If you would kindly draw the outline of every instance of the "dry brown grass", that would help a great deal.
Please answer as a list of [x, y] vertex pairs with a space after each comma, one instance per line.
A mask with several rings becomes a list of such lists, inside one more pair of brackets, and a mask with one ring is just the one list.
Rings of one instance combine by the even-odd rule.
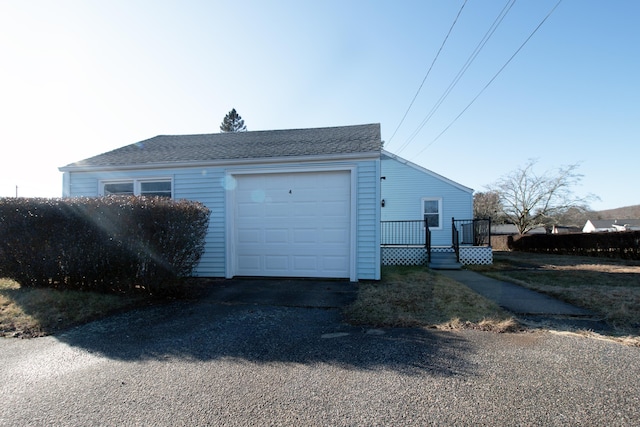
[[560, 255], [546, 255], [515, 252], [494, 252], [494, 265], [472, 268], [475, 270], [499, 279], [513, 282], [553, 296], [578, 306], [586, 308], [598, 314], [622, 333], [640, 335], [640, 262], [634, 261]]
[[143, 299], [139, 297], [131, 297], [74, 291], [63, 291], [45, 288], [23, 288], [16, 282], [5, 279], [0, 279], [0, 336], [33, 337], [48, 335], [75, 325], [99, 318], [122, 309], [142, 303]]
[[455, 329], [470, 328], [503, 332], [517, 329], [518, 325], [511, 317], [494, 303], [472, 291], [466, 286], [430, 271], [423, 267], [384, 267], [381, 282], [362, 282], [359, 286], [358, 299], [344, 312], [351, 323], [377, 326], [400, 327], [413, 327], [418, 326], [445, 329]]

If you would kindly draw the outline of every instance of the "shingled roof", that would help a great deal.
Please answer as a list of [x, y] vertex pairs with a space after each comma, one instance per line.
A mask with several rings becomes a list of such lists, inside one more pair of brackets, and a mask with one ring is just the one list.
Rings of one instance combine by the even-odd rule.
[[191, 135], [162, 135], [129, 145], [65, 166], [60, 170], [90, 167], [110, 167], [216, 161], [247, 159], [263, 159], [282, 157], [315, 156], [381, 152], [380, 124], [367, 124], [350, 126], [302, 129], [261, 131]]

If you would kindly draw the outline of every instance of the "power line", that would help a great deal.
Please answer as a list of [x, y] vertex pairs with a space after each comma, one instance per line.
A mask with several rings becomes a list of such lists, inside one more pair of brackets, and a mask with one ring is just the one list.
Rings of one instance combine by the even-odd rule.
[[460, 113], [453, 119], [451, 123], [426, 146], [413, 157], [418, 156], [437, 141], [471, 106], [480, 96], [493, 82], [527, 43], [552, 14], [563, 0], [559, 0], [550, 11], [514, 53], [482, 89]]
[[388, 142], [389, 144], [393, 138], [396, 134], [400, 127], [403, 123], [414, 103], [433, 67], [440, 54], [461, 14], [468, 0], [464, 0], [464, 2], [462, 5], [440, 47], [430, 66], [417, 91], [409, 105], [400, 122], [390, 138]]
[[399, 154], [411, 143], [432, 117], [459, 81], [487, 43], [498, 27], [502, 22], [514, 4], [516, 0], [507, 0], [507, 2], [485, 34], [476, 47], [447, 88], [436, 102], [430, 111], [413, 133], [409, 136], [405, 142], [395, 153]]

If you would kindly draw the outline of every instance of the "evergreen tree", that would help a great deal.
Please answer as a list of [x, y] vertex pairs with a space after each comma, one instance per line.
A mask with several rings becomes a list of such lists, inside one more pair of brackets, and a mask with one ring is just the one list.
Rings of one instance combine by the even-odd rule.
[[236, 112], [234, 107], [224, 118], [220, 126], [220, 132], [241, 132], [248, 131], [241, 116]]

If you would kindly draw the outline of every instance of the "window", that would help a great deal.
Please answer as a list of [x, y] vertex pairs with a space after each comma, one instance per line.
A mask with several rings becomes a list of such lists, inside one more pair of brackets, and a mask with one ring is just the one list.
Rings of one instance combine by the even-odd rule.
[[134, 189], [133, 182], [120, 182], [116, 183], [105, 183], [103, 189], [103, 195], [113, 195], [117, 194], [122, 195], [134, 195]]
[[144, 180], [112, 181], [106, 181], [101, 183], [101, 195], [124, 195], [155, 196], [171, 198], [172, 196], [172, 181], [169, 179], [146, 179]]
[[170, 181], [157, 181], [151, 182], [140, 182], [140, 195], [147, 196], [153, 196], [166, 197], [171, 198], [172, 192], [172, 186]]
[[442, 228], [441, 213], [442, 209], [441, 205], [443, 200], [439, 199], [436, 199], [422, 198], [422, 211], [424, 219], [427, 221], [429, 228]]

